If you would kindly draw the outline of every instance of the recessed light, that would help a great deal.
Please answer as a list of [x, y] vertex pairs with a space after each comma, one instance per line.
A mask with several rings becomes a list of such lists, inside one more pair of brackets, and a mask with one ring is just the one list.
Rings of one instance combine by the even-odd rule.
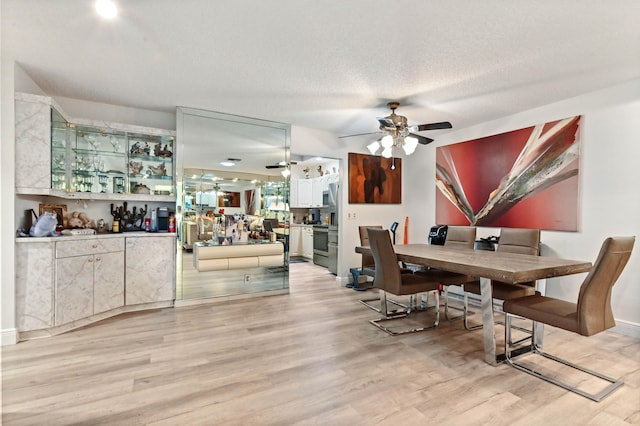
[[235, 165], [235, 162], [227, 160], [225, 161], [221, 161], [219, 164], [226, 167], [231, 167]]
[[117, 8], [115, 3], [111, 0], [96, 0], [95, 5], [97, 13], [101, 16], [106, 19], [111, 19], [116, 17], [117, 13]]

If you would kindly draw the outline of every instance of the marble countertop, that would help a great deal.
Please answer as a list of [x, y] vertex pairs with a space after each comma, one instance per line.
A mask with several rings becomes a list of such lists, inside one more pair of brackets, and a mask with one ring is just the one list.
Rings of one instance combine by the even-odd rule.
[[57, 237], [16, 237], [16, 243], [27, 243], [48, 242], [78, 240], [84, 240], [98, 238], [102, 239], [109, 238], [137, 237], [160, 238], [176, 238], [177, 234], [165, 232], [161, 233], [157, 232], [156, 233], [139, 231], [141, 232], [134, 232], [112, 233], [89, 235], [64, 235]]

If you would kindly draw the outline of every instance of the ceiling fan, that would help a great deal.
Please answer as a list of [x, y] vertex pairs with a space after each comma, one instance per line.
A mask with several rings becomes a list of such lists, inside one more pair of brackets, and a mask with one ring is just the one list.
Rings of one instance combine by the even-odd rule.
[[380, 147], [384, 148], [381, 155], [387, 158], [391, 157], [393, 152], [394, 147], [402, 148], [408, 156], [413, 153], [418, 143], [425, 145], [434, 141], [433, 139], [419, 135], [413, 132], [453, 128], [450, 122], [440, 122], [408, 126], [406, 116], [396, 115], [395, 110], [399, 107], [399, 102], [390, 102], [386, 105], [391, 109], [391, 115], [384, 117], [378, 117], [379, 127], [380, 131], [343, 136], [341, 138], [374, 134], [384, 134], [381, 138], [367, 146], [371, 153], [375, 154]]
[[281, 174], [285, 179], [289, 177], [291, 173], [289, 166], [297, 164], [297, 162], [295, 161], [285, 162], [287, 161], [281, 161], [281, 162], [271, 165], [265, 165], [266, 169], [277, 169], [281, 168], [285, 169], [280, 172]]
[[285, 168], [289, 166], [290, 165], [294, 165], [298, 163], [295, 161], [288, 162], [284, 161], [282, 161], [275, 164], [265, 166], [266, 169], [272, 169]]

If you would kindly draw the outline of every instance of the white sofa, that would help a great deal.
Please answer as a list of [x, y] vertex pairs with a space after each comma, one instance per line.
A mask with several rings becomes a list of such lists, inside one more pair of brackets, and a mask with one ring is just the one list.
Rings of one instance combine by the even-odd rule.
[[273, 243], [251, 244], [215, 245], [211, 246], [199, 243], [194, 244], [193, 251], [193, 258], [194, 266], [199, 272], [221, 270], [254, 268], [259, 267], [275, 267], [284, 265], [284, 245], [280, 242]]
[[194, 242], [210, 240], [213, 235], [214, 222], [212, 218], [201, 216], [191, 221], [183, 221], [181, 229], [181, 239], [183, 248], [188, 250], [193, 248]]

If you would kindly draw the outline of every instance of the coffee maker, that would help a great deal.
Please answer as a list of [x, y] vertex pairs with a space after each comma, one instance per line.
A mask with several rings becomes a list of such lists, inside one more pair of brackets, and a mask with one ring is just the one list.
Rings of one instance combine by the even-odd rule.
[[320, 210], [318, 209], [311, 209], [309, 210], [310, 216], [309, 223], [312, 224], [316, 224], [320, 223]]
[[170, 213], [168, 207], [157, 207], [157, 232], [169, 232], [169, 219]]

